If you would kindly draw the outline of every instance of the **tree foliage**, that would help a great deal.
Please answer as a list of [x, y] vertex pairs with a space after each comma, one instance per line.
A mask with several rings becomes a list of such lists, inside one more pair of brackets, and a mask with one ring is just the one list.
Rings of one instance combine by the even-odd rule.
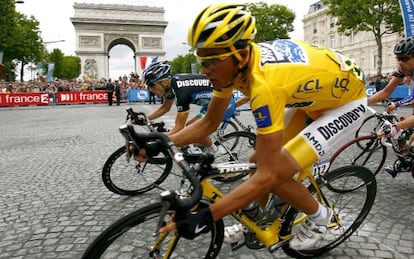
[[[6, 71], [3, 71], [3, 77], [7, 74], [11, 74], [17, 63], [21, 64], [20, 78], [22, 81], [24, 66], [31, 62], [37, 62], [41, 60], [44, 54], [44, 46], [40, 34], [39, 23], [33, 16], [29, 17], [15, 11], [15, 0], [0, 0], [0, 50], [4, 51], [3, 61]], [[7, 78], [13, 80], [15, 78]]]
[[172, 74], [183, 73], [191, 73], [192, 71], [192, 67], [197, 71], [198, 71], [200, 67], [197, 62], [195, 57], [192, 52], [189, 53], [183, 56], [181, 55], [176, 58], [170, 62], [169, 63], [172, 67]]
[[255, 39], [256, 42], [263, 42], [283, 38], [289, 38], [288, 33], [293, 31], [294, 29], [293, 23], [295, 18], [295, 13], [283, 5], [275, 4], [269, 5], [264, 2], [260, 2], [256, 3], [249, 3], [248, 7], [253, 16], [256, 18], [256, 22], [257, 32]]
[[338, 31], [348, 35], [362, 31], [373, 32], [377, 44], [378, 58], [378, 67], [377, 74], [381, 76], [382, 64], [382, 38], [385, 34], [389, 34], [397, 32], [400, 33], [403, 31], [403, 21], [399, 1], [393, 0], [323, 0], [324, 4], [328, 4], [328, 14], [337, 18]]
[[81, 60], [79, 57], [75, 56], [64, 56], [62, 62], [62, 68], [59, 72], [62, 73], [55, 76], [62, 79], [75, 79], [80, 75], [81, 71]]

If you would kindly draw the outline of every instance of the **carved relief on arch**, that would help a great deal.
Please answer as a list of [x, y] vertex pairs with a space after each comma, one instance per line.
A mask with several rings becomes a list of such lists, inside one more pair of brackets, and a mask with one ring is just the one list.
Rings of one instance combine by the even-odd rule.
[[124, 39], [129, 41], [133, 44], [136, 49], [139, 45], [138, 35], [136, 34], [106, 34], [104, 35], [105, 49], [108, 49], [109, 45], [114, 41], [118, 40], [119, 39]]
[[79, 36], [79, 43], [80, 47], [100, 47], [101, 45], [101, 38], [98, 36]]
[[162, 48], [162, 44], [161, 37], [142, 37], [142, 48], [145, 49], [160, 49]]

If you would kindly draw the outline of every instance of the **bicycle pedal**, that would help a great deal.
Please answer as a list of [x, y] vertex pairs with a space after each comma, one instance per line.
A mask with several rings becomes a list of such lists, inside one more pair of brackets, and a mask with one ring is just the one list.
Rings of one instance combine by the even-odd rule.
[[293, 237], [292, 235], [292, 237], [285, 240], [280, 241], [277, 243], [269, 247], [269, 251], [272, 253], [277, 250], [281, 247], [285, 245], [290, 242], [290, 241]]
[[260, 243], [259, 239], [258, 241], [254, 233], [250, 232], [246, 232], [248, 233], [245, 233], [245, 243], [248, 248], [251, 249], [255, 250], [264, 248], [264, 245]]
[[233, 243], [230, 245], [231, 249], [233, 252], [239, 249], [245, 245], [245, 243], [246, 245], [245, 240], [240, 240], [237, 242]]

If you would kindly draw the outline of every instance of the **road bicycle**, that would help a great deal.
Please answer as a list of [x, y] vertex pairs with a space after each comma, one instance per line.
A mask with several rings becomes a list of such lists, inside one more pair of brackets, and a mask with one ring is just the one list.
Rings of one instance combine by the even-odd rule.
[[395, 113], [391, 112], [384, 111], [383, 113], [379, 113], [371, 107], [367, 106], [367, 110], [370, 115], [365, 118], [361, 125], [357, 130], [355, 134], [355, 138], [372, 134], [378, 131], [383, 125], [385, 121], [387, 121], [393, 124], [399, 122], [404, 117], [398, 117]]
[[[193, 240], [189, 240], [182, 237], [175, 231], [167, 233], [158, 233], [159, 228], [170, 223], [174, 218], [181, 217], [191, 210], [204, 207], [221, 199], [224, 194], [212, 178], [218, 175], [255, 171], [255, 164], [245, 163], [233, 164], [223, 168], [215, 164], [211, 155], [200, 154], [200, 166], [193, 167], [186, 161], [181, 151], [169, 140], [167, 136], [160, 133], [136, 133], [131, 125], [124, 125], [119, 128], [125, 138], [134, 140], [147, 149], [159, 152], [166, 152], [180, 168], [183, 174], [191, 183], [191, 191], [186, 193], [174, 191], [165, 191], [160, 194], [161, 201], [141, 208], [121, 218], [104, 230], [88, 247], [81, 258], [85, 259], [106, 258], [216, 258], [219, 254], [222, 246], [224, 235], [224, 225], [223, 218], [213, 223], [210, 231], [197, 237]], [[280, 248], [289, 255], [295, 257], [312, 257], [321, 255], [333, 249], [350, 237], [362, 223], [369, 213], [374, 203], [377, 188], [375, 176], [366, 168], [359, 166], [346, 166], [332, 170], [327, 163], [315, 163], [312, 170], [311, 166], [295, 175], [295, 180], [307, 185], [309, 190], [320, 203], [331, 208], [333, 212], [333, 216], [328, 226], [327, 234], [311, 250], [294, 250], [289, 247], [289, 243], [300, 224], [306, 219], [306, 215], [287, 204], [282, 205], [275, 218], [267, 217], [257, 221], [251, 220], [244, 210], [239, 210], [231, 214], [233, 218], [243, 224], [246, 230], [245, 237], [245, 246], [250, 249], [266, 249], [272, 253]], [[359, 186], [356, 190], [353, 186]]]
[[[140, 195], [156, 188], [162, 189], [161, 185], [170, 174], [177, 175], [173, 168], [173, 162], [166, 152], [161, 152], [155, 156], [150, 157], [146, 162], [140, 162], [131, 157], [129, 150], [130, 146], [136, 145], [132, 140], [132, 143], [127, 143], [119, 148], [109, 156], [104, 165], [102, 171], [102, 180], [107, 189], [117, 194], [124, 195]], [[253, 133], [247, 132], [232, 132], [223, 136], [219, 135], [215, 136], [215, 145], [219, 146], [219, 151], [216, 155], [216, 161], [223, 163], [233, 163], [243, 161], [248, 161], [249, 157], [254, 151], [256, 137]], [[132, 121], [139, 130], [150, 132], [167, 132], [164, 122], [149, 122], [145, 114], [141, 112], [135, 113], [131, 107], [127, 111], [127, 116], [126, 121]], [[223, 182], [231, 182], [237, 180], [246, 176], [246, 174], [238, 174], [230, 177], [218, 176], [214, 179]], [[198, 148], [191, 145], [182, 149], [189, 157], [191, 152], [202, 152]], [[179, 184], [184, 185], [183, 180]]]
[[[360, 136], [348, 142], [341, 147], [330, 157], [329, 161], [332, 168], [336, 168], [345, 165], [360, 165], [369, 168], [372, 173], [376, 175], [381, 171], [387, 157], [387, 151], [389, 146], [397, 158], [393, 164], [394, 175], [400, 172], [412, 172], [414, 169], [414, 150], [407, 145], [410, 137], [414, 131], [413, 129], [407, 129], [402, 131], [394, 138], [388, 136], [392, 124], [396, 122], [398, 119], [395, 114], [385, 113], [375, 113], [374, 116], [375, 122], [370, 134], [364, 136]], [[374, 119], [371, 119], [372, 123]]]
[[224, 120], [220, 125], [218, 129], [219, 134], [223, 134], [231, 132], [240, 131], [244, 131], [254, 133], [255, 128], [254, 126], [249, 124], [243, 123], [241, 119], [239, 119], [242, 113], [244, 113], [249, 112], [251, 115], [251, 109], [249, 108], [236, 108], [234, 113], [227, 119]]

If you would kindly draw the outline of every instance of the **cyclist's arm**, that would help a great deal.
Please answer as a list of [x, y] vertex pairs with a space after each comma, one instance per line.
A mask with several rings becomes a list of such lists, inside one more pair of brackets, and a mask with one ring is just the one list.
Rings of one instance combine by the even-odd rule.
[[220, 124], [223, 116], [230, 102], [230, 98], [223, 98], [213, 97], [210, 102], [208, 106], [207, 112], [203, 118], [192, 123], [183, 129], [178, 132], [174, 134], [170, 135], [170, 139], [178, 146], [182, 146], [187, 144], [194, 143], [203, 138], [208, 136], [216, 130]]
[[170, 111], [171, 108], [174, 102], [174, 98], [172, 99], [165, 99], [163, 103], [156, 109], [149, 114], [148, 113], [147, 117], [149, 120], [153, 120], [160, 117], [169, 111]]
[[236, 107], [238, 107], [250, 101], [249, 97], [248, 96], [244, 96], [240, 98], [236, 101]]
[[395, 76], [393, 76], [387, 85], [381, 90], [375, 93], [375, 94], [368, 98], [368, 104], [379, 102], [389, 97], [398, 85], [401, 83], [402, 80], [403, 79]]
[[189, 111], [184, 111], [186, 112], [178, 112], [176, 116], [175, 123], [174, 127], [172, 128], [168, 134], [169, 135], [173, 134], [183, 129], [185, 126], [189, 113]]
[[414, 99], [414, 90], [412, 94], [396, 102], [395, 103], [395, 107], [397, 107], [397, 108], [401, 106], [410, 104]]
[[404, 120], [400, 121], [399, 122], [395, 124], [399, 129], [408, 129], [414, 127], [414, 115], [413, 115], [409, 117]]

